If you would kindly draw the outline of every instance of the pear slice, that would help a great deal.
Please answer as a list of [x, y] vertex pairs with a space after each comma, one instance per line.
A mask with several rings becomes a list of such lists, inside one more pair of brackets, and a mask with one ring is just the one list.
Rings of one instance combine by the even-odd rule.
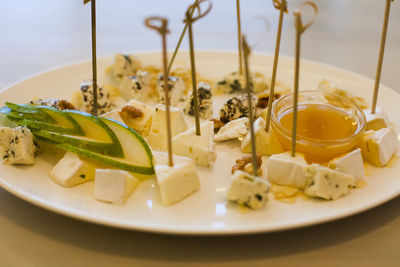
[[137, 133], [135, 131], [124, 125], [115, 121], [105, 118], [100, 118], [116, 135], [123, 149], [124, 154], [124, 158], [119, 158], [96, 153], [79, 147], [64, 143], [59, 143], [55, 145], [66, 150], [100, 163], [124, 170], [134, 173], [137, 178], [141, 180], [148, 178], [154, 174], [153, 156], [149, 147], [143, 138]]
[[102, 121], [95, 117], [80, 111], [67, 111], [66, 113], [80, 125], [85, 134], [82, 136], [69, 135], [50, 132], [45, 130], [32, 130], [33, 133], [38, 136], [53, 140], [58, 143], [67, 143], [72, 145], [81, 147], [81, 148], [105, 155], [122, 158], [124, 157], [124, 153], [120, 143], [117, 137], [111, 129], [107, 126]]

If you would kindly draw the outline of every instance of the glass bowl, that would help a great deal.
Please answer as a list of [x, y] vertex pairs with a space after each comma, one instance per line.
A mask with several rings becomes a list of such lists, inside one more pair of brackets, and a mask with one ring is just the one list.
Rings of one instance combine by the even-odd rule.
[[[298, 110], [305, 109], [308, 107], [317, 107], [326, 110], [337, 111], [337, 114], [343, 114], [343, 120], [351, 120], [352, 128], [348, 135], [337, 138], [322, 138], [306, 136], [299, 133], [300, 122], [299, 119], [297, 125], [296, 144], [296, 152], [300, 152], [304, 154], [308, 162], [326, 162], [334, 158], [355, 148], [361, 139], [365, 130], [366, 124], [365, 116], [362, 110], [355, 104], [348, 99], [336, 94], [324, 92], [320, 90], [306, 90], [299, 92], [298, 101]], [[293, 111], [293, 93], [282, 96], [273, 103], [271, 115], [271, 130], [274, 131], [278, 139], [286, 149], [291, 150], [292, 130], [292, 119], [290, 119], [290, 127], [285, 127], [281, 121], [284, 116]], [[326, 119], [326, 123], [332, 127], [332, 121]], [[335, 134], [334, 129], [332, 134]]]

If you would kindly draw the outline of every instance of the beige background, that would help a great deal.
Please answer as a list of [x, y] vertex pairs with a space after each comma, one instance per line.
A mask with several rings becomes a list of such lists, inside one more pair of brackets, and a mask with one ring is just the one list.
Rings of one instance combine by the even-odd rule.
[[[308, 228], [278, 233], [249, 236], [229, 237], [188, 237], [147, 234], [114, 229], [81, 222], [43, 210], [25, 202], [0, 189], [0, 266], [83, 266], [156, 265], [160, 266], [209, 265], [229, 266], [233, 265], [252, 266], [272, 264], [277, 265], [334, 265], [395, 266], [400, 264], [400, 198], [362, 214], [334, 222]], [[90, 7], [83, 5], [81, 0], [16, 0], [3, 2], [0, 11], [0, 89], [27, 76], [59, 65], [90, 58]], [[321, 15], [304, 36], [302, 52], [304, 57], [345, 68], [374, 79], [385, 0], [317, 0]], [[173, 47], [177, 40], [186, 6], [192, 1], [184, 0], [151, 0], [145, 1], [123, 0], [98, 0], [98, 56], [111, 55], [116, 52], [127, 52], [159, 49], [160, 44], [154, 33], [143, 27], [143, 17], [156, 14], [168, 16], [172, 33], [169, 37], [169, 48]], [[195, 25], [195, 46], [200, 49], [236, 49], [234, 0], [214, 0], [214, 9], [209, 16]], [[274, 45], [277, 13], [271, 6], [271, 1], [252, 0], [242, 1], [243, 28], [252, 44], [258, 42], [254, 50], [272, 53]], [[400, 24], [400, 2], [394, 1], [392, 8], [382, 82], [400, 92], [400, 33], [396, 26]], [[282, 44], [282, 54], [293, 55], [293, 15], [286, 15]], [[270, 21], [270, 33], [265, 33], [263, 22], [255, 17], [264, 14]], [[289, 1], [291, 11], [301, 1]], [[186, 40], [182, 47], [187, 48]]]

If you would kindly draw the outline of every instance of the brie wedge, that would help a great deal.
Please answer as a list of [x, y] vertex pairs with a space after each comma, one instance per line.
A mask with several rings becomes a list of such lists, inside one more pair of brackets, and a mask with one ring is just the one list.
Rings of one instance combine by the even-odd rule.
[[299, 189], [304, 189], [307, 184], [307, 178], [305, 174], [305, 171], [307, 167], [307, 164], [302, 154], [298, 153], [297, 152], [295, 157], [291, 157], [290, 152], [286, 152], [281, 154], [275, 154], [270, 157], [267, 162], [267, 179], [271, 182], [281, 185], [295, 187]]
[[126, 125], [133, 129], [137, 131], [144, 136], [147, 136], [149, 133], [155, 108], [149, 105], [143, 103], [139, 101], [132, 99], [125, 105], [128, 106], [132, 106], [140, 110], [143, 114], [143, 116], [134, 118], [129, 116], [124, 116], [123, 119]]
[[[259, 117], [254, 123], [254, 132], [256, 144], [256, 149], [257, 153], [264, 155], [270, 155], [274, 154], [283, 153], [285, 150], [282, 145], [277, 138], [272, 130], [269, 134], [265, 130], [266, 123], [263, 118]], [[241, 151], [245, 153], [251, 153], [251, 135], [249, 130], [247, 134], [243, 139], [241, 145]]]
[[364, 164], [362, 158], [361, 149], [357, 148], [351, 152], [344, 155], [340, 157], [334, 159], [330, 161], [328, 167], [335, 170], [349, 174], [353, 176], [356, 182], [361, 181], [365, 181], [365, 177]]
[[214, 137], [214, 141], [219, 142], [238, 138], [239, 139], [243, 138], [247, 133], [248, 131], [248, 118], [244, 117], [229, 122], [218, 130], [217, 135], [216, 133]]
[[360, 147], [362, 152], [363, 159], [378, 167], [381, 167], [387, 165], [392, 156], [397, 152], [398, 148], [398, 140], [396, 131], [391, 127], [389, 128], [383, 128], [377, 131], [369, 130], [371, 131], [366, 131], [360, 143]]
[[364, 112], [366, 119], [367, 124], [366, 126], [366, 130], [372, 130], [376, 131], [379, 130], [383, 128], [388, 128], [390, 125], [390, 123], [387, 115], [383, 108], [379, 107], [377, 107], [375, 113], [371, 115], [371, 109], [368, 109], [364, 110]]
[[94, 195], [95, 199], [100, 201], [109, 202], [113, 204], [121, 205], [125, 202], [139, 182], [139, 180], [126, 171], [121, 170], [109, 169], [97, 169], [95, 173], [95, 178]]

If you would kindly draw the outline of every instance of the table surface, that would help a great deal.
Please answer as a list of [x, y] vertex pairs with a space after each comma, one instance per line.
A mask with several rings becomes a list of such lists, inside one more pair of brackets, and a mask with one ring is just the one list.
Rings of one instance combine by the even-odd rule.
[[[69, 266], [94, 265], [98, 266], [145, 265], [167, 266], [194, 265], [217, 265], [221, 266], [244, 265], [319, 265], [358, 264], [366, 266], [398, 266], [400, 259], [400, 201], [399, 197], [379, 207], [355, 216], [325, 224], [296, 230], [260, 235], [224, 237], [194, 237], [159, 235], [114, 229], [83, 222], [49, 212], [19, 199], [0, 188], [0, 266], [47, 266], [54, 265]], [[90, 58], [90, 6], [83, 6], [82, 1], [60, 0], [16, 0], [4, 2], [0, 11], [0, 31], [2, 35], [0, 54], [0, 89], [31, 75], [59, 65]], [[316, 0], [320, 13], [315, 23], [304, 35], [302, 46], [302, 57], [341, 67], [374, 79], [385, 3], [385, 0]], [[97, 1], [98, 55], [105, 56], [120, 52], [132, 52], [159, 49], [160, 44], [154, 32], [143, 27], [143, 19], [149, 15], [163, 15], [169, 18], [172, 33], [168, 36], [168, 47], [173, 47], [179, 35], [186, 6], [192, 2], [185, 0], [157, 0], [141, 1], [122, 0], [118, 1]], [[236, 49], [235, 0], [217, 0], [209, 16], [195, 25], [195, 46], [199, 49]], [[273, 53], [278, 12], [272, 8], [271, 1], [241, 1], [243, 29], [255, 51]], [[400, 4], [396, 0], [392, 6], [382, 78], [383, 83], [400, 92], [399, 84], [400, 50], [400, 34], [394, 25], [400, 25]], [[293, 15], [289, 14], [285, 18], [281, 52], [292, 57], [294, 38]], [[258, 18], [261, 14], [269, 19], [269, 33], [263, 21]], [[289, 7], [292, 11], [300, 1], [289, 1]], [[182, 46], [187, 49], [186, 39]]]

